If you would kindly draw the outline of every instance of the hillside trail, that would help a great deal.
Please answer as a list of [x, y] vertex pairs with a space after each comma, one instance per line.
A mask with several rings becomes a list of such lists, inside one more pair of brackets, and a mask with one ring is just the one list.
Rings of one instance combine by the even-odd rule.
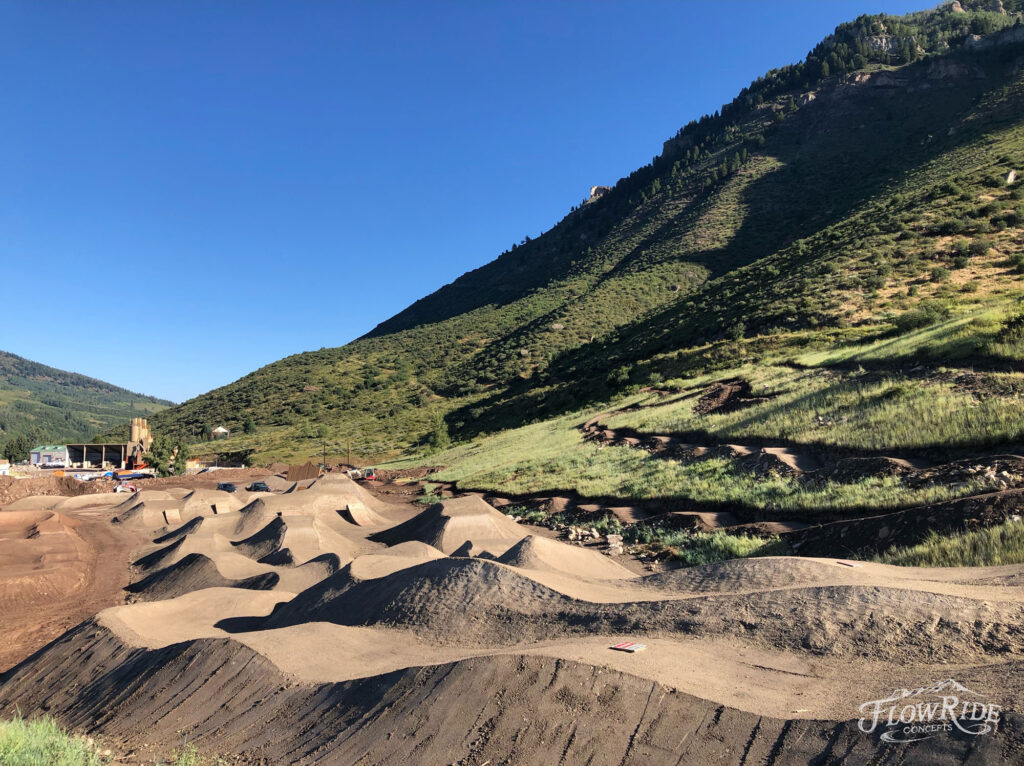
[[[696, 407], [704, 413], [742, 408], [767, 399], [751, 394], [748, 382], [734, 379], [694, 393], [649, 388], [642, 391], [659, 397], [658, 401], [598, 412], [578, 426], [585, 441], [606, 446], [624, 446], [645, 450], [658, 458], [691, 460], [714, 456], [733, 460], [757, 475], [778, 475], [819, 480], [854, 480], [873, 475], [904, 475], [922, 484], [938, 480], [961, 482], [977, 474], [991, 477], [994, 485], [960, 497], [956, 500], [979, 498], [987, 506], [1000, 505], [1004, 499], [1015, 499], [1020, 482], [1004, 481], [1006, 469], [1019, 474], [1024, 465], [1024, 458], [1012, 451], [1022, 451], [1019, 445], [1006, 445], [1002, 450], [983, 453], [957, 462], [944, 462], [916, 452], [847, 450], [819, 448], [761, 440], [730, 440], [696, 439], [691, 435], [643, 433], [628, 427], [611, 428], [604, 423], [617, 415], [656, 408], [700, 395]], [[704, 532], [726, 529], [763, 535], [785, 535], [836, 522], [880, 517], [917, 508], [862, 509], [839, 515], [818, 513], [811, 519], [798, 512], [774, 512], [738, 506], [720, 507], [694, 502], [652, 501], [630, 503], [610, 498], [588, 498], [575, 493], [541, 492], [516, 497], [488, 491], [488, 499], [499, 505], [524, 502], [547, 511], [552, 517], [569, 509], [575, 523], [587, 528], [586, 516], [612, 516], [625, 525], [651, 521]], [[457, 484], [440, 484], [451, 491], [457, 491]], [[922, 506], [918, 509], [930, 515], [930, 507]]]
[[[624, 445], [647, 449], [656, 455], [685, 452], [694, 457], [700, 457], [713, 452], [737, 459], [755, 457], [769, 465], [774, 464], [783, 470], [798, 474], [808, 473], [835, 468], [836, 457], [829, 455], [827, 449], [806, 447], [776, 442], [769, 439], [734, 439], [724, 440], [688, 438], [678, 434], [653, 434], [626, 427], [614, 428], [603, 425], [603, 421], [619, 415], [662, 407], [674, 401], [692, 397], [692, 393], [669, 399], [673, 392], [649, 389], [650, 393], [665, 397], [667, 401], [635, 405], [604, 411], [591, 417], [579, 427], [586, 440], [609, 445]], [[742, 381], [730, 381], [719, 386], [717, 390], [705, 395], [698, 404], [702, 413], [731, 411], [764, 401], [768, 397], [753, 397], [749, 395], [749, 386]], [[848, 452], [864, 455], [883, 456], [895, 465], [909, 469], [931, 468], [936, 463], [918, 454], [899, 454], [892, 450], [875, 451], [853, 450]]]

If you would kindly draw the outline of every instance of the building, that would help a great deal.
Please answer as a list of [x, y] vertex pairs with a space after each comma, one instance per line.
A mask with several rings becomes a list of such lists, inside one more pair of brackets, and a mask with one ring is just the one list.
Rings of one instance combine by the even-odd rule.
[[129, 467], [128, 463], [130, 458], [134, 457], [137, 453], [135, 445], [126, 443], [116, 443], [112, 444], [70, 444], [66, 446], [67, 456], [67, 467], [89, 469], [124, 469]]
[[144, 461], [144, 453], [148, 451], [153, 441], [147, 422], [144, 418], [133, 418], [129, 424], [129, 443], [106, 443], [70, 444], [66, 446], [66, 464], [68, 468], [99, 469], [113, 469], [117, 470], [135, 467]]
[[0, 459], [0, 476], [8, 476], [10, 473], [10, 464], [8, 460], [4, 459]]
[[230, 435], [230, 430], [222, 426], [218, 426], [212, 430], [211, 434], [214, 439], [225, 438]]
[[32, 449], [29, 456], [30, 464], [42, 467], [65, 467], [68, 463], [68, 449], [66, 445], [40, 445]]

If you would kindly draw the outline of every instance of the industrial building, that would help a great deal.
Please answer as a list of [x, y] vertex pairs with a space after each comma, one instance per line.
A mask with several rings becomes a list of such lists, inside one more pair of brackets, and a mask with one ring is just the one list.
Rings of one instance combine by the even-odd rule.
[[147, 422], [144, 418], [133, 418], [130, 422], [129, 443], [103, 443], [69, 444], [61, 448], [65, 450], [64, 465], [69, 468], [96, 469], [120, 469], [133, 468], [143, 461], [143, 454], [149, 450], [153, 440]]
[[30, 452], [29, 460], [30, 464], [42, 467], [51, 467], [58, 468], [67, 466], [68, 462], [68, 453], [66, 445], [41, 445], [33, 448]]

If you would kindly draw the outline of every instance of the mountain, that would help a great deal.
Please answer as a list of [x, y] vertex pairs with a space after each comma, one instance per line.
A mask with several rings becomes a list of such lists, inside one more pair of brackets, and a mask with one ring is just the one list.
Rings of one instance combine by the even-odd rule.
[[[656, 159], [571, 211], [555, 227], [432, 293], [347, 346], [291, 356], [154, 417], [154, 428], [185, 437], [216, 424], [249, 431], [229, 443], [264, 456], [317, 453], [323, 444], [371, 457], [418, 445], [501, 430], [606, 399], [626, 389], [691, 372], [756, 361], [759, 355], [829, 349], [916, 329], [960, 313], [988, 308], [1004, 313], [1021, 296], [1024, 206], [1011, 172], [1024, 172], [1024, 31], [1021, 0], [963, 0], [907, 16], [867, 15], [840, 26], [799, 63], [766, 73], [714, 114], [691, 122], [666, 141]], [[956, 352], [993, 363], [1014, 353], [997, 323]]]
[[149, 417], [173, 404], [168, 401], [134, 393], [99, 380], [43, 365], [0, 350], [0, 450], [12, 437], [23, 436], [34, 442], [87, 441], [94, 435], [124, 424], [133, 416]]

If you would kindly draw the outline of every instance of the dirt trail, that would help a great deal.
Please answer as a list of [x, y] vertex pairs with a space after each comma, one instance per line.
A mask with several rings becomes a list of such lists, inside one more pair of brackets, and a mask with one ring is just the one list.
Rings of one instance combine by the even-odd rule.
[[104, 608], [124, 601], [124, 587], [129, 584], [132, 552], [143, 540], [110, 525], [110, 512], [93, 509], [59, 513], [51, 511], [0, 511], [0, 608], [3, 614], [3, 643], [0, 647], [0, 669], [9, 668], [69, 629]]

